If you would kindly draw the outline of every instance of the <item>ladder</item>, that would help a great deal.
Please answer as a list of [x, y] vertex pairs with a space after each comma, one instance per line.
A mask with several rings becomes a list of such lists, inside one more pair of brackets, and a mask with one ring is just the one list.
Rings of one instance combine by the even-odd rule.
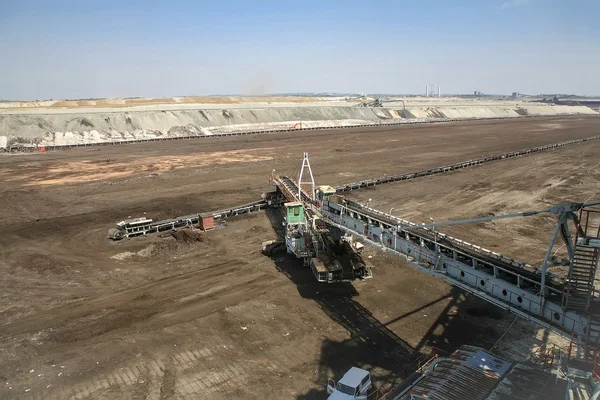
[[[595, 286], [595, 278], [600, 255], [600, 249], [597, 244], [600, 236], [600, 225], [597, 218], [600, 214], [599, 210], [581, 209], [579, 215], [578, 228], [574, 244], [573, 255], [568, 275], [567, 294], [565, 303], [565, 310], [570, 310], [587, 315], [588, 321], [587, 327], [584, 331], [584, 336], [580, 340], [582, 348], [577, 357], [571, 360], [571, 364], [581, 362], [592, 365], [595, 372], [598, 368], [600, 329], [600, 303]], [[591, 225], [598, 225], [598, 229], [589, 229]]]
[[569, 271], [568, 295], [566, 306], [568, 310], [585, 313], [589, 311], [590, 302], [594, 288], [594, 282], [598, 261], [598, 248], [580, 244], [576, 244], [574, 251], [574, 256]]
[[[600, 235], [600, 224], [597, 217], [600, 215], [600, 211], [591, 209], [581, 209], [579, 213], [577, 224], [577, 233], [575, 238], [573, 256], [569, 269], [567, 289], [565, 305], [565, 310], [571, 310], [577, 312], [586, 314], [588, 313], [597, 314], [597, 304], [594, 304], [595, 288], [595, 278], [599, 257], [599, 249], [597, 243], [591, 243], [597, 240]], [[591, 321], [598, 318], [589, 318], [590, 323], [597, 323], [600, 321]], [[592, 226], [598, 224], [598, 229], [588, 229]]]

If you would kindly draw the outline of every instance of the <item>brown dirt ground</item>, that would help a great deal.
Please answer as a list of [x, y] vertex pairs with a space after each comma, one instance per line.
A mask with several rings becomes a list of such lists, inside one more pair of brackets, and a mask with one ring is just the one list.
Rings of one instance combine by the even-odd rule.
[[[0, 294], [0, 398], [169, 399], [173, 398], [320, 399], [328, 377], [337, 377], [353, 364], [373, 370], [377, 386], [384, 388], [404, 377], [418, 353], [436, 347], [448, 352], [464, 343], [492, 347], [514, 318], [417, 271], [397, 259], [369, 250], [376, 271], [373, 279], [352, 284], [318, 286], [307, 270], [283, 255], [270, 259], [260, 253], [261, 241], [276, 237], [267, 212], [229, 219], [222, 228], [204, 234], [202, 242], [185, 243], [165, 234], [114, 242], [106, 240], [106, 231], [125, 217], [146, 214], [156, 219], [216, 209], [257, 199], [269, 186], [266, 179], [274, 167], [280, 174], [294, 169], [303, 151], [309, 152], [318, 183], [333, 185], [374, 176], [412, 171], [486, 155], [598, 134], [600, 118], [560, 117], [420, 126], [317, 131], [120, 146], [0, 157], [0, 229]], [[586, 200], [597, 188], [600, 143], [591, 142], [555, 151], [518, 158], [439, 176], [352, 193], [357, 199], [374, 198], [374, 206], [419, 222], [431, 217], [441, 220], [538, 208], [570, 200]], [[531, 262], [538, 262], [553, 224], [548, 216], [445, 230], [460, 237]], [[530, 324], [515, 324], [509, 336], [533, 339], [537, 332]]]

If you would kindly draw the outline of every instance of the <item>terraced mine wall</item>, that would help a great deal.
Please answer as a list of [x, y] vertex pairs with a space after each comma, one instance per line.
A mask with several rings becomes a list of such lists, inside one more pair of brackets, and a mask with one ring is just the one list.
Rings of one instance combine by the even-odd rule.
[[219, 135], [246, 132], [286, 130], [292, 129], [428, 122], [462, 119], [507, 118], [527, 116], [599, 114], [590, 108], [583, 106], [528, 105], [511, 107], [505, 106], [459, 107], [377, 108], [349, 106], [323, 106], [247, 108], [132, 111], [128, 110], [105, 112], [98, 110], [87, 113], [62, 113], [34, 114], [20, 113], [0, 114], [0, 149], [16, 145], [33, 146], [65, 146], [98, 143], [162, 139], [182, 137]]

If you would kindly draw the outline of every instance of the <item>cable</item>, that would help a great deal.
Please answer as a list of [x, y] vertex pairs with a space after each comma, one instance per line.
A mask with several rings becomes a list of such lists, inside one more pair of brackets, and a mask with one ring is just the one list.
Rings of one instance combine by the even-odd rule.
[[289, 177], [293, 179], [297, 178], [296, 177], [299, 173], [300, 172], [303, 160], [299, 160], [292, 170], [288, 176]]
[[296, 164], [292, 165], [292, 167], [288, 167], [284, 172], [284, 175], [290, 177], [291, 179], [295, 179], [295, 175], [299, 172], [301, 164], [301, 162], [297, 162]]
[[595, 179], [596, 186], [596, 190], [593, 195], [592, 195], [587, 199], [583, 202], [586, 203], [592, 198], [600, 191], [600, 187], [599, 183], [600, 183], [598, 180], [593, 178], [592, 174], [592, 170], [600, 166], [600, 161], [599, 163], [592, 167], [588, 170], [588, 174], [594, 181]]
[[494, 350], [494, 349], [500, 342], [509, 331], [512, 327], [518, 318], [518, 315], [517, 315], [506, 331], [504, 333], [498, 340], [490, 350], [490, 352]]
[[[596, 196], [596, 195], [600, 190], [600, 181], [592, 176], [592, 171], [599, 166], [600, 166], [600, 162], [599, 162], [588, 170], [588, 176], [594, 180], [596, 185], [596, 190], [591, 196], [586, 199], [583, 203], [586, 203], [591, 199]], [[565, 247], [565, 244], [563, 244], [554, 252], [553, 257], [555, 257], [560, 250], [564, 247]]]

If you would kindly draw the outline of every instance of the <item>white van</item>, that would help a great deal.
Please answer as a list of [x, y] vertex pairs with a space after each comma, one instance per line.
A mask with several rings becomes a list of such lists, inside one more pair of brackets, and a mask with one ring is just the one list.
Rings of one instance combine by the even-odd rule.
[[327, 391], [330, 395], [327, 400], [366, 400], [372, 387], [372, 384], [369, 372], [360, 368], [351, 367], [336, 384], [332, 379], [327, 386]]

